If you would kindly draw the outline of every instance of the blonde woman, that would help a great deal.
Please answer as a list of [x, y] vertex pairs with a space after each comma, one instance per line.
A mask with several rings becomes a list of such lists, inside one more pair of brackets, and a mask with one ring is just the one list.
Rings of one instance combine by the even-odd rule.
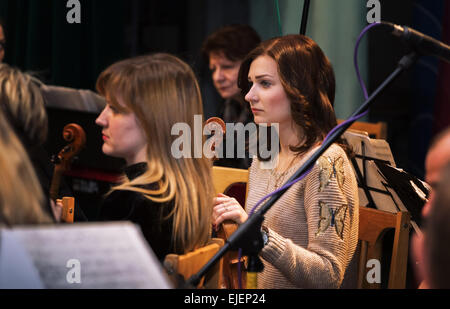
[[45, 214], [41, 206], [44, 200], [44, 196], [39, 183], [29, 159], [21, 143], [8, 123], [2, 112], [0, 112], [0, 169], [1, 173], [0, 182], [0, 225], [10, 226], [31, 224], [50, 223], [51, 221], [50, 217]]
[[100, 220], [128, 220], [139, 224], [146, 239], [160, 260], [170, 253], [185, 253], [205, 244], [210, 237], [212, 204], [214, 192], [210, 172], [210, 162], [205, 158], [175, 158], [171, 153], [171, 146], [177, 136], [171, 135], [172, 126], [178, 123], [186, 123], [193, 129], [194, 115], [202, 115], [202, 103], [199, 88], [194, 74], [189, 66], [175, 56], [161, 53], [124, 60], [114, 64], [101, 73], [97, 81], [97, 90], [107, 100], [107, 105], [95, 122], [102, 127], [103, 141], [102, 151], [107, 155], [123, 158], [126, 162], [124, 182], [113, 188], [105, 200], [101, 211]]
[[[22, 72], [18, 69], [3, 63], [0, 66], [0, 108], [1, 110], [24, 147], [33, 167], [40, 184], [45, 197], [42, 206], [45, 212], [56, 221], [60, 219], [55, 212], [55, 208], [51, 204], [49, 194], [51, 181], [53, 174], [53, 166], [50, 161], [50, 157], [44, 148], [43, 145], [47, 138], [48, 126], [48, 120], [44, 100], [41, 94], [40, 82], [29, 74]], [[85, 221], [86, 219], [81, 208], [76, 205], [74, 216], [75, 221]], [[60, 190], [60, 196], [73, 196], [71, 190], [63, 180]]]
[[[49, 216], [53, 216], [53, 210], [51, 206], [49, 195], [49, 191], [52, 174], [52, 168], [49, 157], [42, 146], [47, 138], [48, 124], [47, 115], [43, 98], [41, 94], [39, 85], [36, 83], [32, 76], [6, 64], [0, 63], [0, 109], [23, 146], [37, 176], [43, 193], [45, 197], [42, 203], [42, 208]], [[53, 219], [57, 222], [57, 217]]]

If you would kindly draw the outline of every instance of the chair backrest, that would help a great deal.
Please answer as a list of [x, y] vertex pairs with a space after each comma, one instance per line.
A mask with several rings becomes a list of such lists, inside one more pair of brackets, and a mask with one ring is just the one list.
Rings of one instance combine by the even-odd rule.
[[[248, 184], [248, 170], [244, 169], [230, 168], [227, 167], [213, 166], [212, 172], [213, 178], [213, 182], [216, 193], [224, 193], [228, 191], [233, 185], [238, 184]], [[247, 190], [245, 189], [245, 195]]]
[[[386, 139], [387, 137], [387, 124], [384, 122], [371, 123], [367, 122], [354, 122], [350, 127], [350, 129], [367, 132], [368, 133], [370, 137], [378, 139]], [[338, 124], [342, 123], [344, 120], [339, 119], [337, 120]]]
[[[214, 166], [212, 171], [213, 175], [213, 181], [216, 193], [223, 193], [237, 199], [244, 208], [245, 205], [245, 201], [248, 190], [247, 184], [249, 175], [248, 170], [244, 169], [240, 169]], [[244, 259], [239, 260], [238, 253], [235, 251], [229, 251], [224, 256], [223, 279], [225, 288], [230, 289], [234, 289], [239, 288], [238, 269], [240, 265], [241, 272], [242, 288], [245, 288], [246, 284], [246, 279], [244, 263]], [[225, 241], [235, 232], [239, 225], [231, 221], [224, 221], [216, 235]]]
[[360, 255], [358, 269], [358, 288], [365, 288], [374, 289], [381, 288], [381, 283], [369, 283], [367, 279], [367, 274], [369, 270], [366, 268], [368, 260], [375, 259], [381, 262], [382, 248], [382, 240], [387, 231], [391, 229], [395, 229], [394, 239], [393, 243], [388, 285], [388, 289], [401, 289], [405, 288], [406, 280], [406, 273], [408, 258], [409, 232], [410, 226], [410, 216], [409, 212], [405, 212], [391, 213], [371, 208], [359, 207], [359, 225]]
[[[186, 280], [196, 273], [216, 254], [223, 245], [224, 241], [218, 238], [212, 238], [208, 245], [205, 246], [183, 255], [169, 254], [164, 258], [164, 268], [175, 286], [178, 286], [180, 283], [178, 279], [179, 275], [183, 277], [183, 280]], [[220, 259], [202, 279], [197, 288], [216, 289], [221, 288], [222, 284], [222, 275], [223, 259]]]

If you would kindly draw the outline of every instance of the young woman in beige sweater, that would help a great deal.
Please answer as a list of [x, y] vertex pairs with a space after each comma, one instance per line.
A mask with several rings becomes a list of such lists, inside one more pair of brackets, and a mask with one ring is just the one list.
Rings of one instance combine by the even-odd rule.
[[[252, 209], [261, 198], [279, 188], [313, 154], [336, 123], [333, 105], [335, 90], [335, 79], [331, 64], [318, 45], [310, 39], [301, 35], [290, 35], [265, 41], [250, 53], [242, 63], [239, 74], [239, 85], [249, 103], [257, 124], [278, 124], [279, 152], [273, 162], [266, 162], [259, 158], [254, 160], [250, 169], [249, 188], [245, 211], [235, 199], [222, 195], [216, 197], [212, 220], [216, 226], [225, 220], [232, 220], [240, 224], [246, 221]], [[265, 236], [265, 245], [260, 254], [264, 264], [264, 271], [258, 275], [258, 288], [330, 288], [351, 287], [356, 277], [354, 258], [358, 239], [358, 202], [357, 183], [346, 153], [340, 144], [333, 144], [322, 156], [306, 177], [289, 188], [285, 193], [266, 214], [262, 232]]]

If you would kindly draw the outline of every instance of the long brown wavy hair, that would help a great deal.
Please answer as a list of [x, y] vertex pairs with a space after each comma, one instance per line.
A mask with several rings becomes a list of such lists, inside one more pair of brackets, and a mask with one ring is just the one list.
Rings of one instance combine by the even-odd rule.
[[297, 126], [298, 136], [303, 137], [297, 145], [291, 145], [290, 150], [300, 154], [306, 152], [315, 144], [322, 141], [330, 130], [337, 124], [333, 106], [335, 95], [335, 78], [333, 69], [330, 62], [318, 45], [311, 39], [303, 35], [289, 35], [271, 39], [263, 42], [250, 52], [244, 60], [239, 70], [238, 84], [244, 95], [250, 90], [248, 78], [251, 63], [259, 56], [267, 55], [275, 60], [282, 85], [290, 101], [291, 114], [294, 122]]
[[[175, 56], [163, 53], [159, 53], [123, 60], [112, 65], [102, 72], [97, 81], [96, 87], [98, 92], [109, 99], [108, 103], [121, 112], [134, 113], [147, 137], [147, 158], [148, 170], [142, 175], [131, 181], [127, 180], [112, 190], [127, 190], [141, 193], [147, 198], [160, 204], [174, 200], [173, 219], [173, 241], [177, 252], [188, 252], [207, 243], [210, 236], [212, 207], [214, 192], [212, 184], [211, 163], [206, 157], [196, 158], [175, 158], [171, 153], [171, 145], [177, 137], [171, 134], [172, 125], [184, 122], [194, 129], [194, 115], [203, 115], [201, 95], [197, 81], [191, 67]], [[157, 183], [156, 189], [143, 188], [143, 186]], [[119, 97], [125, 106], [118, 103]]]

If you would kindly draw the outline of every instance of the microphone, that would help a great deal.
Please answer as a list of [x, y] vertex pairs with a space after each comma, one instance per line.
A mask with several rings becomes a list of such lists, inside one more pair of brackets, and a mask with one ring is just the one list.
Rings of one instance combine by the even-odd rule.
[[447, 45], [435, 39], [409, 27], [397, 25], [389, 22], [382, 21], [381, 23], [386, 25], [393, 29], [392, 34], [398, 37], [400, 37], [411, 45], [420, 53], [424, 55], [431, 55], [450, 63], [450, 46]]

